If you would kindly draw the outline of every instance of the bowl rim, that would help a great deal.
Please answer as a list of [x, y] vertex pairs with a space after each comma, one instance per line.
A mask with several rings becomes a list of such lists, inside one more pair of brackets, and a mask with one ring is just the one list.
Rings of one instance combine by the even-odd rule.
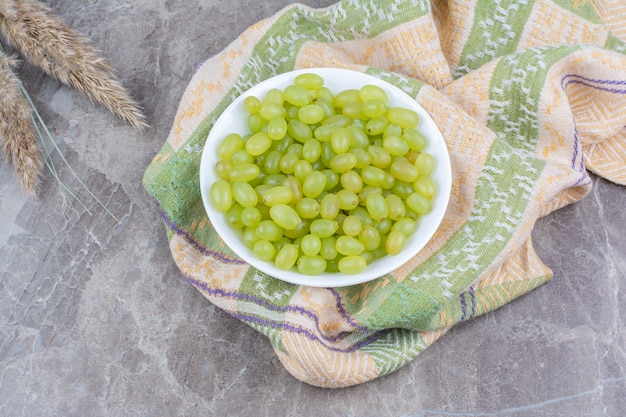
[[[417, 101], [399, 88], [384, 80], [369, 74], [349, 69], [324, 67], [293, 70], [272, 77], [260, 82], [239, 95], [219, 116], [208, 134], [202, 152], [199, 173], [200, 190], [203, 203], [208, 218], [218, 235], [233, 252], [252, 267], [270, 276], [292, 284], [316, 287], [343, 287], [367, 282], [386, 275], [399, 268], [415, 256], [430, 242], [437, 231], [446, 213], [451, 191], [451, 164], [447, 146], [439, 129], [430, 115]], [[216, 146], [226, 134], [234, 132], [242, 134], [250, 132], [241, 124], [233, 124], [229, 122], [236, 113], [245, 114], [242, 105], [244, 99], [252, 94], [261, 98], [271, 88], [284, 88], [293, 82], [296, 76], [305, 73], [314, 73], [324, 77], [325, 84], [333, 93], [367, 84], [379, 85], [389, 94], [390, 106], [410, 108], [418, 113], [420, 117], [418, 128], [428, 139], [427, 151], [435, 156], [436, 162], [435, 171], [432, 176], [436, 183], [438, 192], [433, 201], [433, 208], [430, 213], [420, 218], [417, 231], [407, 239], [407, 245], [398, 255], [388, 256], [375, 260], [362, 273], [351, 275], [338, 272], [325, 272], [319, 275], [305, 275], [293, 270], [281, 270], [270, 263], [256, 258], [250, 249], [245, 246], [235, 230], [226, 224], [223, 213], [213, 209], [208, 190], [217, 177], [213, 168], [217, 161]]]

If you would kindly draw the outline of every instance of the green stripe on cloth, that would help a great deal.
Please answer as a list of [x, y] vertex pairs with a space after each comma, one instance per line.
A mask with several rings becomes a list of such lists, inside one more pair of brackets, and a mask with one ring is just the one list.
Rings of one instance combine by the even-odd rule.
[[457, 78], [499, 57], [515, 51], [519, 42], [523, 29], [528, 20], [534, 4], [534, 0], [526, 0], [522, 1], [516, 0], [479, 0], [474, 9], [474, 23], [468, 40], [464, 48], [454, 75]]

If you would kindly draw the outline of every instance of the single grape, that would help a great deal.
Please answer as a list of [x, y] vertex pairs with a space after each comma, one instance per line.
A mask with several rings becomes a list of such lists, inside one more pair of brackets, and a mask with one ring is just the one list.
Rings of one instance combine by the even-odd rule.
[[218, 180], [213, 183], [210, 189], [210, 198], [214, 206], [218, 211], [225, 212], [231, 207], [233, 198], [231, 188], [227, 181], [223, 180]]

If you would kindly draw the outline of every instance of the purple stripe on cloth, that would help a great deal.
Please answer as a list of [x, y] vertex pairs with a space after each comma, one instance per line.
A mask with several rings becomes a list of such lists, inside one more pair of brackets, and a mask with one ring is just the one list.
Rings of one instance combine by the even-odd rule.
[[471, 313], [469, 317], [470, 319], [474, 317], [476, 313], [476, 300], [474, 290], [472, 286], [470, 286], [469, 291], [471, 302]]
[[461, 292], [459, 296], [461, 305], [461, 309], [462, 313], [460, 320], [463, 321], [466, 319], [466, 312], [467, 314], [466, 307], [465, 292]]
[[375, 332], [374, 334], [347, 348], [339, 348], [334, 346], [330, 346], [325, 343], [314, 333], [302, 327], [287, 323], [263, 318], [257, 316], [241, 314], [242, 313], [227, 312], [232, 316], [243, 321], [247, 321], [257, 325], [266, 326], [303, 335], [310, 340], [317, 342], [325, 346], [328, 350], [345, 353], [353, 352], [374, 342], [389, 331], [387, 329]]
[[576, 161], [578, 158], [580, 144], [578, 131], [575, 125], [575, 119], [574, 122], [574, 149], [572, 159], [571, 167], [575, 169]]
[[[319, 333], [321, 334], [323, 339], [329, 342], [335, 342], [344, 339], [351, 333], [347, 331], [341, 332], [333, 336], [324, 336], [320, 328], [318, 315], [302, 307], [288, 305], [284, 307], [273, 304], [264, 299], [249, 294], [245, 294], [233, 291], [226, 291], [222, 289], [208, 287], [205, 283], [188, 276], [185, 278], [193, 285], [199, 287], [204, 291], [211, 295], [223, 298], [232, 298], [238, 300], [251, 302], [264, 307], [271, 311], [286, 312], [296, 313], [307, 317], [313, 320]], [[366, 332], [372, 331], [360, 325], [357, 329]]]
[[591, 83], [599, 84], [604, 85], [626, 85], [626, 80], [608, 80], [594, 79], [575, 74], [568, 74], [563, 77], [562, 81], [562, 85], [563, 85], [564, 81], [569, 78], [575, 78]]
[[336, 305], [337, 309], [341, 315], [348, 323], [354, 327], [359, 330], [366, 331], [370, 330], [367, 328], [362, 326], [353, 319], [346, 310], [343, 304], [342, 299], [340, 295], [336, 289], [332, 288], [327, 288], [334, 296], [336, 301]]
[[209, 256], [213, 257], [225, 263], [230, 264], [239, 264], [237, 265], [245, 264], [245, 261], [237, 258], [233, 258], [226, 256], [220, 252], [211, 250], [202, 245], [198, 242], [192, 238], [190, 234], [184, 230], [178, 227], [175, 223], [170, 220], [163, 210], [161, 210], [161, 216], [168, 227], [178, 235], [182, 237], [196, 249], [203, 254]]

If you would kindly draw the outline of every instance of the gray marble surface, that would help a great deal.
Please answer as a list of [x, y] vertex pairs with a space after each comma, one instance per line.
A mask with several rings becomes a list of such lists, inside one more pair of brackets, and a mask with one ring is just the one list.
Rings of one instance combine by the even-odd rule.
[[[67, 22], [86, 33], [104, 53], [130, 91], [145, 107], [152, 129], [142, 134], [132, 130], [96, 104], [25, 65], [20, 74], [61, 147], [54, 158], [61, 180], [75, 190], [81, 189], [61, 160], [62, 154], [80, 177], [121, 221], [117, 223], [82, 190], [78, 195], [92, 215], [64, 192], [48, 173], [37, 201], [22, 195], [6, 160], [0, 164], [0, 416], [484, 416], [519, 417], [552, 416], [624, 416], [626, 411], [626, 189], [595, 178], [593, 192], [581, 201], [539, 220], [533, 233], [536, 248], [555, 275], [551, 282], [496, 311], [456, 327], [406, 367], [375, 381], [346, 389], [326, 390], [299, 383], [283, 369], [265, 338], [210, 304], [185, 281], [172, 262], [156, 204], [141, 186], [142, 173], [167, 136], [179, 99], [196, 66], [224, 48], [250, 25], [292, 2], [287, 0], [183, 0], [79, 0], [68, 2], [53, 0], [49, 5]], [[313, 6], [329, 5], [333, 0], [307, 0]]]

